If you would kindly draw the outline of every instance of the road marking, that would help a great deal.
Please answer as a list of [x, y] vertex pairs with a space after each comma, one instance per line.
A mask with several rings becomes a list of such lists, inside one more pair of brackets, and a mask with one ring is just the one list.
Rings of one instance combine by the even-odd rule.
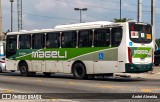
[[8, 93], [13, 93], [15, 91], [11, 90], [2, 90], [3, 92]]
[[51, 101], [57, 101], [57, 99], [51, 99]]
[[35, 80], [38, 82], [43, 82], [43, 81], [39, 79], [40, 80]]
[[160, 88], [144, 88], [146, 89], [143, 88], [139, 90], [141, 91], [139, 92], [155, 92], [159, 91], [160, 93]]
[[74, 82], [69, 82], [69, 84], [73, 85], [77, 83]]
[[105, 86], [100, 86], [98, 87], [105, 88], [128, 88], [128, 86], [117, 86], [107, 85], [103, 85]]
[[[13, 92], [18, 93], [25, 93], [21, 91], [8, 89], [0, 88], [0, 94], [2, 90], [2, 92], [11, 93]], [[26, 91], [26, 93], [27, 93], [27, 92]]]
[[16, 80], [18, 78], [11, 78], [12, 80]]
[[112, 88], [114, 87], [110, 85], [107, 85], [103, 86], [99, 86], [102, 88]]
[[130, 86], [113, 86], [116, 88], [128, 88]]
[[66, 99], [51, 99], [51, 101], [54, 101], [59, 102], [57, 101], [64, 102], [80, 102], [78, 101]]
[[144, 92], [148, 93], [149, 92], [153, 92], [153, 90], [151, 89], [140, 89], [140, 92]]

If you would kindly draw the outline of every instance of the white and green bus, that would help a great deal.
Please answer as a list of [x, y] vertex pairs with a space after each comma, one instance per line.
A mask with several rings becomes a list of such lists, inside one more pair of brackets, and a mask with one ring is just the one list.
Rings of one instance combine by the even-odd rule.
[[152, 69], [153, 61], [154, 37], [152, 34], [152, 27], [150, 24], [134, 22], [134, 21], [127, 22], [121, 23], [116, 23], [105, 21], [94, 22], [82, 23], [66, 25], [59, 25], [52, 29], [47, 29], [35, 30], [27, 31], [23, 30], [19, 32], [9, 32], [6, 37], [6, 69], [13, 71], [20, 71], [21, 75], [26, 76], [33, 74], [37, 72], [42, 72], [46, 75], [49, 75], [53, 73], [63, 73], [70, 74], [72, 73], [75, 78], [79, 79], [83, 79], [87, 77], [87, 75], [100, 74], [111, 75], [118, 72], [129, 73], [137, 73], [151, 71]]

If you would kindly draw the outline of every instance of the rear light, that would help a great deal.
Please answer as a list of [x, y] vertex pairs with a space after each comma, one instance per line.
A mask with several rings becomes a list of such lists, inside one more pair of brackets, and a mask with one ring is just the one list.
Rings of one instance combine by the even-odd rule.
[[135, 31], [135, 29], [133, 25], [131, 27], [131, 31]]
[[130, 48], [128, 46], [128, 59], [130, 64], [132, 64], [132, 53]]
[[4, 63], [6, 62], [1, 60], [0, 63]]

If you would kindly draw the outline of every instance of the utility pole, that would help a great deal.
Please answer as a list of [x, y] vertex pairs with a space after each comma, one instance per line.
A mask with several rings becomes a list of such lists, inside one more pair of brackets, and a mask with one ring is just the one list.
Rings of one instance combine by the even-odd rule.
[[18, 18], [18, 31], [21, 30], [22, 30], [22, 0], [17, 0], [17, 6]]
[[2, 9], [1, 0], [0, 1], [0, 40], [2, 40]]
[[122, 8], [121, 4], [121, 0], [120, 1], [120, 21], [121, 19], [121, 8]]
[[10, 0], [11, 4], [11, 29], [10, 29], [12, 33], [13, 29], [13, 4], [14, 0]]
[[137, 20], [138, 22], [142, 22], [142, 0], [138, 0], [138, 15]]
[[156, 36], [155, 31], [156, 17], [156, 6], [155, 8], [156, 4], [156, 0], [151, 0], [151, 17], [152, 31], [154, 41], [155, 39], [155, 34]]
[[155, 21], [155, 14], [156, 10], [155, 12], [155, 6], [156, 0], [151, 0], [151, 24], [154, 25]]

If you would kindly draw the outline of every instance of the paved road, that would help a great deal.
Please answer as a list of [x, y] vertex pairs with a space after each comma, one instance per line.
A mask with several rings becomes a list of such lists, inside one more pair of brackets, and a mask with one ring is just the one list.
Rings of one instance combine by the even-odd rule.
[[[132, 79], [122, 78], [110, 78], [110, 79], [98, 76], [94, 79], [84, 80], [77, 80], [73, 79], [72, 75], [63, 75], [57, 74], [50, 76], [52, 77], [46, 77], [42, 75], [44, 74], [39, 74], [35, 76], [29, 77], [23, 77], [18, 73], [12, 73], [8, 72], [10, 73], [1, 73], [0, 76], [0, 93], [69, 93], [117, 93], [154, 93], [160, 93], [160, 79], [145, 79], [137, 78]], [[90, 102], [94, 101], [96, 102], [98, 101], [94, 99], [81, 100], [79, 99], [60, 99], [55, 96], [51, 95], [47, 96], [48, 94], [44, 97], [49, 97], [50, 99], [46, 101], [51, 101], [51, 102], [55, 101], [66, 102], [77, 102], [81, 101], [86, 102], [86, 101]], [[145, 101], [152, 102], [160, 101], [158, 100], [153, 99], [151, 100], [135, 100], [137, 99], [131, 100], [123, 100], [113, 99], [109, 99], [107, 100], [111, 102], [113, 101], [117, 102], [120, 101], [125, 102], [129, 101], [134, 102], [132, 101], [143, 102], [147, 102]], [[47, 100], [37, 100], [37, 102], [42, 102]], [[105, 100], [98, 100], [99, 101], [106, 102], [106, 98]], [[31, 102], [31, 101], [35, 102], [35, 100], [30, 100], [27, 102]], [[93, 97], [98, 97], [94, 95], [96, 94], [93, 94]], [[5, 102], [4, 100], [0, 100], [0, 101]], [[86, 94], [84, 96], [80, 94], [84, 98]], [[18, 102], [17, 100], [14, 102]], [[70, 94], [73, 95], [74, 97], [74, 94]], [[6, 102], [8, 102], [7, 99]]]

